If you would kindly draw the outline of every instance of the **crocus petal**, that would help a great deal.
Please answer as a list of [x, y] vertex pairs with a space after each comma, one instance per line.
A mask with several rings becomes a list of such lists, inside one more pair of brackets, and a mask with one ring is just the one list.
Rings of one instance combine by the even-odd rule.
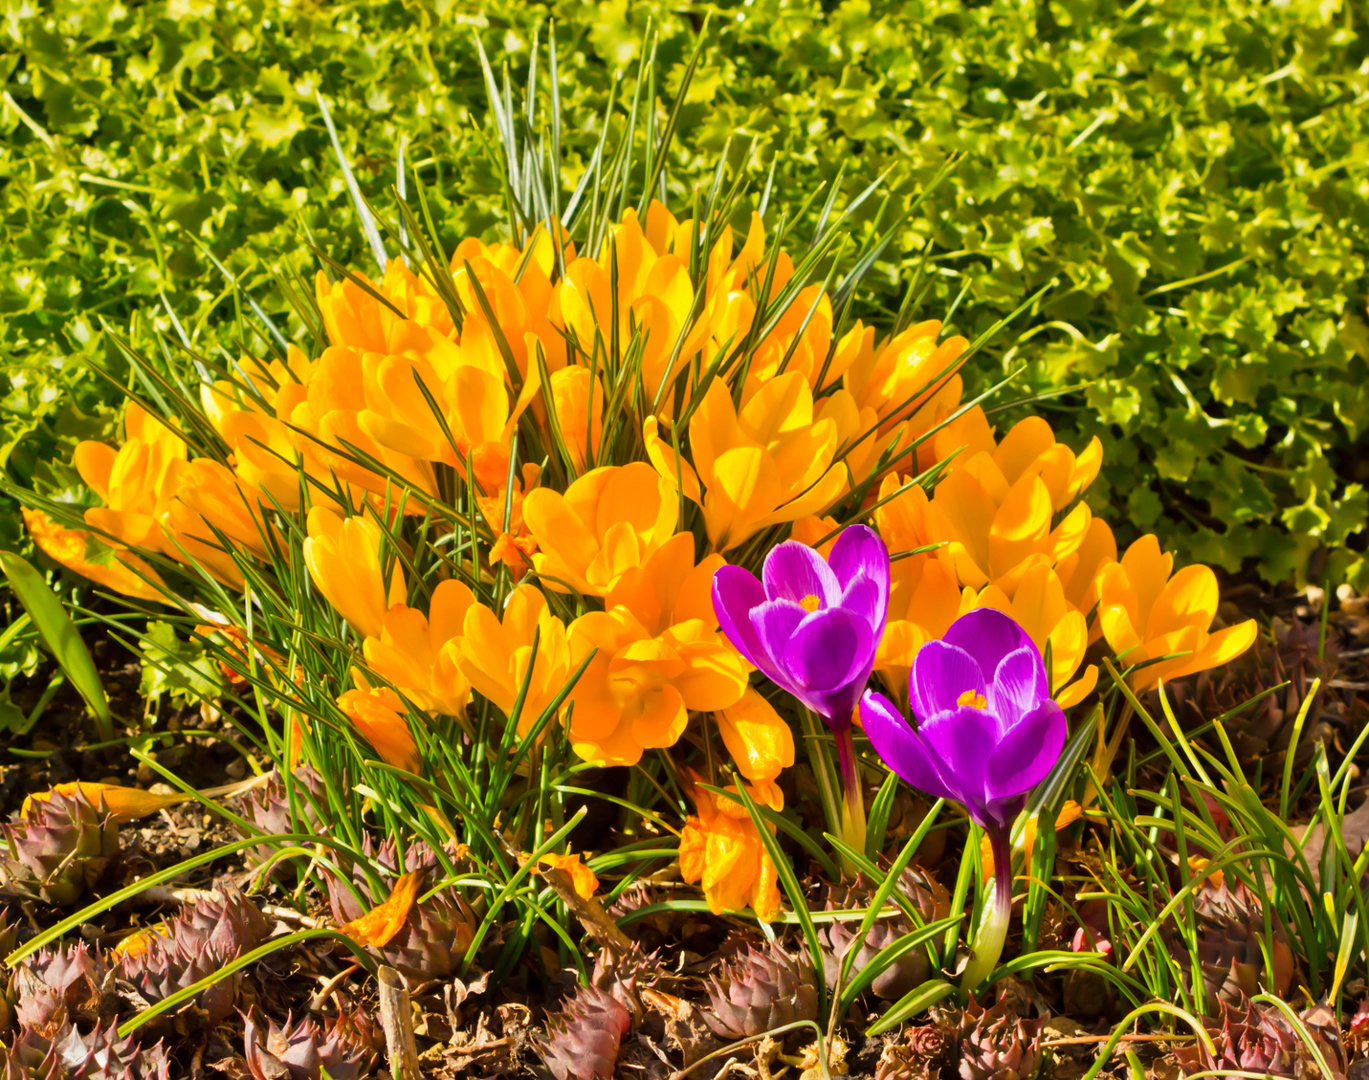
[[[834, 544], [829, 559], [829, 567], [844, 590], [862, 573], [874, 583], [882, 596], [881, 608], [886, 607], [890, 584], [890, 563], [887, 549], [880, 536], [867, 526], [857, 525], [845, 529]], [[878, 617], [879, 625], [884, 622], [884, 611], [880, 610]]]
[[785, 652], [786, 667], [797, 683], [808, 690], [829, 692], [839, 690], [856, 679], [873, 658], [875, 643], [869, 627], [861, 618], [841, 608], [833, 608], [819, 611], [807, 616], [792, 633]]
[[739, 567], [725, 565], [718, 569], [712, 580], [713, 609], [721, 629], [731, 643], [755, 666], [764, 670], [774, 666], [759, 639], [750, 619], [750, 611], [766, 601], [765, 591], [754, 575]]
[[996, 714], [1002, 730], [1007, 731], [1026, 713], [1035, 708], [1049, 693], [1045, 669], [1040, 653], [1031, 647], [1018, 649], [1007, 655], [998, 665], [987, 695], [991, 712]]
[[794, 682], [790, 675], [786, 654], [790, 642], [797, 628], [809, 614], [799, 604], [783, 599], [764, 602], [751, 612], [751, 621], [764, 652], [760, 660], [753, 660], [754, 664], [775, 682], [787, 689], [792, 689]]
[[882, 695], [874, 691], [866, 691], [860, 702], [860, 719], [863, 728], [877, 754], [889, 768], [912, 786], [933, 797], [956, 799], [958, 795], [946, 785], [925, 745], [896, 708]]
[[1184, 673], [1209, 669], [1226, 663], [1245, 652], [1254, 642], [1259, 632], [1254, 620], [1248, 620], [1240, 624], [1212, 633], [1195, 656], [1186, 663]]
[[882, 590], [878, 582], [868, 575], [860, 573], [847, 584], [840, 601], [840, 607], [867, 621], [876, 636], [883, 630], [886, 621], [888, 601], [888, 593], [887, 586]]
[[920, 723], [925, 723], [935, 716], [956, 708], [961, 697], [968, 692], [980, 696], [988, 696], [985, 677], [974, 657], [967, 651], [949, 644], [944, 640], [927, 642], [917, 654], [910, 675], [910, 700], [914, 714]]
[[1003, 799], [1029, 791], [1048, 774], [1059, 758], [1067, 736], [1067, 723], [1060, 707], [1052, 701], [1047, 700], [1027, 714], [1007, 731], [987, 756], [986, 773], [986, 789], [990, 799]]
[[1069, 709], [1076, 705], [1091, 693], [1096, 685], [1098, 678], [1098, 670], [1097, 665], [1088, 665], [1080, 677], [1056, 693], [1056, 702], [1064, 709]]
[[994, 673], [1005, 656], [1020, 648], [1032, 648], [1031, 640], [1024, 630], [1009, 616], [991, 608], [980, 608], [965, 614], [949, 628], [943, 639], [945, 643], [963, 649], [977, 660], [987, 680]]
[[785, 541], [774, 548], [766, 558], [762, 573], [765, 592], [769, 598], [789, 600], [799, 604], [809, 597], [817, 597], [822, 607], [835, 607], [841, 602], [841, 587], [827, 563], [815, 549], [794, 541]]
[[972, 819], [982, 824], [987, 791], [989, 749], [999, 741], [996, 720], [986, 711], [966, 705], [941, 713], [920, 725], [918, 734], [941, 760], [940, 773], [952, 781], [959, 793], [957, 797], [964, 804]]

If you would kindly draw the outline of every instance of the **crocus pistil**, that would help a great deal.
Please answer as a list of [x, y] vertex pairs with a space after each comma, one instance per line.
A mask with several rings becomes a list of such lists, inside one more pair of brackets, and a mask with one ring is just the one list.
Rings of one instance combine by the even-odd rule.
[[962, 985], [971, 989], [989, 975], [1001, 951], [1011, 910], [1010, 828], [1025, 804], [1027, 792], [1048, 775], [1062, 752], [1068, 728], [1062, 711], [1051, 698], [1043, 658], [1027, 633], [1011, 618], [993, 609], [978, 609], [959, 618], [940, 641], [927, 642], [914, 659], [909, 679], [909, 696], [916, 728], [883, 695], [867, 690], [861, 701], [861, 722], [874, 748], [891, 770], [928, 795], [961, 802], [973, 822], [985, 829], [995, 856], [995, 893], [986, 906]]

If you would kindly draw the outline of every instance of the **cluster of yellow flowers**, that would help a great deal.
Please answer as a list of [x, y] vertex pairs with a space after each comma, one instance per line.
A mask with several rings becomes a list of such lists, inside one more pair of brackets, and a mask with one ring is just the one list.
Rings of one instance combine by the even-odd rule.
[[[757, 802], [782, 808], [777, 777], [795, 758], [791, 729], [748, 683], [751, 668], [717, 631], [709, 582], [726, 558], [754, 562], [784, 531], [816, 545], [833, 541], [839, 523], [823, 515], [857, 492], [895, 558], [889, 624], [876, 668], [899, 694], [915, 651], [970, 607], [991, 606], [1012, 614], [1050, 655], [1052, 684], [1063, 705], [1079, 702], [1096, 683], [1096, 666], [1080, 671], [1089, 642], [1103, 636], [1126, 665], [1181, 654], [1139, 670], [1136, 686], [1218, 664], [1251, 643], [1254, 625], [1211, 633], [1217, 582], [1205, 566], [1173, 571], [1153, 536], [1138, 541], [1119, 559], [1110, 529], [1078, 499], [1101, 466], [1097, 440], [1077, 456], [1039, 419], [1024, 420], [999, 440], [980, 408], [961, 409], [960, 337], [939, 341], [939, 322], [919, 323], [882, 341], [859, 321], [838, 337], [830, 299], [817, 284], [798, 290], [779, 318], [771, 310], [795, 272], [784, 252], [767, 260], [759, 215], [738, 250], [724, 227], [693, 275], [688, 258], [696, 227], [653, 202], [642, 221], [630, 210], [593, 258], [540, 230], [522, 247], [463, 240], [448, 266], [413, 269], [393, 258], [379, 281], [317, 277], [316, 302], [329, 346], [313, 361], [293, 346], [284, 361], [242, 360], [238, 379], [203, 386], [203, 415], [222, 441], [222, 458], [192, 457], [176, 424], [129, 405], [121, 448], [83, 442], [75, 465], [104, 505], [86, 512], [86, 523], [115, 550], [113, 558], [88, 559], [86, 535], [27, 514], [37, 543], [55, 559], [111, 588], [154, 601], [165, 583], [138, 552], [198, 567], [229, 588], [243, 588], [243, 574], [221, 537], [242, 556], [264, 559], [286, 539], [272, 522], [278, 509], [304, 517], [303, 557], [315, 587], [361, 640], [354, 687], [337, 704], [386, 762], [414, 772], [422, 767], [408, 708], [465, 723], [473, 691], [503, 713], [525, 734], [584, 666], [563, 710], [573, 750], [588, 762], [626, 766], [683, 738], [691, 712], [709, 714]], [[683, 779], [698, 805], [681, 842], [681, 870], [719, 907], [750, 903], [762, 914], [778, 907], [774, 869], [742, 808]], [[451, 514], [441, 499], [459, 477], [473, 493], [482, 548], [467, 568], [472, 583], [491, 582], [502, 566], [519, 583], [496, 611], [456, 577], [411, 591], [397, 539], [404, 516]], [[695, 505], [708, 551], [699, 561], [688, 506]], [[943, 462], [931, 496], [912, 478]], [[547, 451], [540, 464], [525, 460], [530, 442]]]

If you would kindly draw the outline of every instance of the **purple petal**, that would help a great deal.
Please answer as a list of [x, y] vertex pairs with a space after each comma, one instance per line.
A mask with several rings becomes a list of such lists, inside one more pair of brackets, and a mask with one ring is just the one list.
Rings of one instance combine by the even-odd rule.
[[756, 633], [750, 617], [751, 610], [766, 602], [765, 590], [755, 576], [741, 567], [724, 565], [715, 572], [712, 581], [712, 599], [714, 611], [722, 631], [735, 648], [754, 666], [768, 672], [774, 665]]
[[940, 641], [932, 640], [923, 645], [914, 659], [910, 675], [910, 699], [914, 716], [922, 723], [939, 714], [956, 709], [962, 695], [969, 691], [979, 695], [987, 696], [985, 677], [974, 657], [964, 650]]
[[766, 655], [767, 665], [757, 664], [774, 682], [792, 692], [796, 682], [790, 675], [786, 658], [787, 650], [796, 629], [809, 614], [799, 604], [786, 600], [769, 600], [751, 611], [751, 620]]
[[858, 573], [864, 572], [881, 588], [887, 603], [890, 581], [890, 565], [887, 547], [877, 533], [866, 525], [856, 525], [845, 529], [834, 544], [828, 561], [831, 569], [844, 590]]
[[[844, 688], [868, 671], [874, 655], [876, 644], [869, 625], [858, 616], [841, 608], [830, 608], [810, 614], [797, 626], [788, 643], [785, 653], [786, 667], [793, 678], [805, 690], [830, 693]], [[853, 707], [858, 695], [850, 701]]]
[[956, 799], [957, 795], [946, 785], [920, 737], [911, 728], [905, 719], [885, 697], [874, 691], [866, 691], [860, 702], [861, 724], [875, 751], [890, 769], [912, 786], [933, 797]]
[[840, 601], [840, 606], [865, 620], [877, 636], [881, 636], [886, 622], [888, 595], [886, 590], [881, 591], [877, 582], [868, 575], [860, 573], [847, 584]]
[[765, 591], [769, 599], [783, 599], [801, 604], [807, 597], [817, 597], [822, 607], [834, 607], [840, 603], [841, 589], [836, 577], [818, 551], [796, 541], [786, 541], [773, 548], [764, 563], [762, 573]]
[[991, 751], [998, 740], [997, 722], [988, 712], [966, 705], [939, 714], [919, 726], [919, 735], [941, 761], [939, 771], [958, 792], [957, 797], [973, 816], [982, 812], [986, 794], [987, 766]]
[[998, 666], [988, 692], [989, 705], [1005, 731], [1049, 696], [1044, 662], [1034, 647], [1016, 649], [1005, 657]]
[[986, 769], [986, 786], [988, 795], [994, 799], [1004, 799], [1029, 791], [1047, 775], [1059, 759], [1067, 736], [1067, 724], [1063, 712], [1056, 703], [1048, 699], [1010, 728], [987, 756]]
[[1004, 657], [1020, 648], [1035, 648], [1034, 644], [1022, 628], [1009, 616], [992, 608], [980, 608], [961, 616], [949, 628], [943, 638], [946, 643], [963, 649], [976, 659], [987, 678], [995, 672]]

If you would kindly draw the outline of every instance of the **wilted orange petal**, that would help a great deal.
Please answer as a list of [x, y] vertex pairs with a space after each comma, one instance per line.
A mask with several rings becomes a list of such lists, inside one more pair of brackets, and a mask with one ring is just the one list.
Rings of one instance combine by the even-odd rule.
[[27, 816], [34, 800], [45, 801], [54, 795], [73, 796], [79, 791], [93, 805], [98, 806], [101, 798], [116, 822], [122, 823], [138, 819], [183, 802], [188, 797], [180, 793], [153, 793], [142, 789], [90, 782], [71, 782], [57, 785], [47, 792], [34, 793], [25, 799], [21, 812], [23, 816]]
[[339, 930], [360, 944], [376, 948], [384, 947], [399, 931], [407, 920], [427, 871], [417, 870], [405, 874], [397, 880], [388, 899], [359, 918], [341, 926]]
[[599, 884], [597, 877], [590, 868], [583, 864], [579, 853], [566, 855], [546, 854], [539, 859], [539, 865], [559, 869], [568, 874], [577, 894], [583, 899], [589, 900], [597, 890]]

